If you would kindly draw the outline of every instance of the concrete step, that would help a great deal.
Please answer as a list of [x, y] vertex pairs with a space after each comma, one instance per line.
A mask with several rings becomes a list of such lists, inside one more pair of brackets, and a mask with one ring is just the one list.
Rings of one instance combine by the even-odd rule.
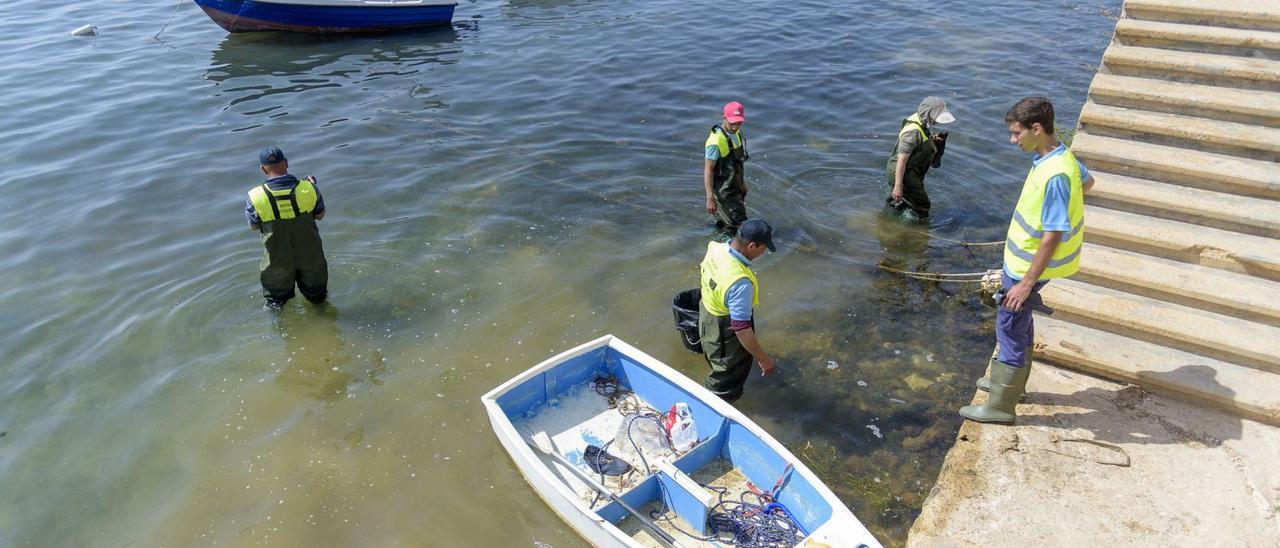
[[1280, 328], [1099, 286], [1072, 279], [1052, 281], [1040, 291], [1045, 303], [1055, 310], [1055, 318], [1141, 340], [1273, 373], [1280, 374]]
[[[1280, 375], [1269, 373], [1214, 359], [1043, 316], [1035, 319], [1037, 360], [1068, 367], [1135, 384], [1151, 390], [1189, 399], [1270, 424], [1280, 424]], [[1034, 400], [1034, 392], [1027, 397]]]
[[1178, 183], [1203, 189], [1263, 198], [1280, 199], [1280, 164], [1176, 147], [1139, 142], [1092, 134], [1082, 130], [1074, 136], [1071, 146], [1072, 150], [1090, 169], [1152, 180]]
[[1127, 0], [1124, 4], [1125, 14], [1128, 18], [1196, 24], [1247, 29], [1261, 29], [1280, 30], [1280, 4], [1273, 0]]
[[1280, 127], [1270, 128], [1256, 125], [1214, 120], [1191, 116], [1102, 105], [1088, 101], [1082, 109], [1079, 119], [1081, 129], [1093, 134], [1132, 139], [1169, 146], [1182, 146], [1270, 162], [1280, 161]]
[[1100, 104], [1141, 109], [1160, 112], [1169, 112], [1218, 120], [1276, 127], [1280, 127], [1280, 92], [1227, 88], [1154, 79], [1131, 77], [1100, 73], [1095, 76], [1089, 91], [1089, 99]]
[[1151, 47], [1208, 53], [1275, 59], [1280, 57], [1280, 31], [1254, 30], [1125, 18], [1116, 22], [1115, 37], [1121, 43], [1128, 46]]
[[1249, 197], [1200, 189], [1114, 174], [1098, 170], [1090, 170], [1096, 184], [1086, 196], [1086, 203], [1112, 209], [1176, 220], [1269, 238], [1280, 238], [1280, 201]]
[[1103, 68], [1115, 74], [1251, 89], [1271, 91], [1280, 88], [1280, 61], [1233, 56], [1121, 45], [1113, 43], [1103, 54]]
[[1140, 254], [1086, 242], [1082, 253], [1081, 270], [1073, 279], [1091, 284], [1185, 305], [1234, 317], [1280, 327], [1280, 283], [1237, 273]]
[[1087, 206], [1085, 216], [1085, 237], [1088, 242], [1239, 273], [1280, 282], [1280, 243], [1276, 240], [1176, 221], [1135, 214], [1094, 206]]

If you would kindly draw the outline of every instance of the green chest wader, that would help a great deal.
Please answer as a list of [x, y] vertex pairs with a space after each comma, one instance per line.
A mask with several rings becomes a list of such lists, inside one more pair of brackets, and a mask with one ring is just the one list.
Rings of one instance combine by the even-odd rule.
[[731, 320], [729, 316], [716, 316], [710, 313], [700, 303], [699, 308], [699, 331], [703, 353], [711, 369], [704, 384], [708, 389], [726, 401], [733, 402], [742, 396], [744, 386], [751, 372], [753, 357], [742, 345], [735, 332], [731, 330]]
[[[925, 134], [915, 146], [908, 157], [903, 179], [903, 197], [907, 204], [918, 216], [923, 217], [927, 216], [931, 207], [931, 202], [925, 188], [924, 179], [932, 164], [937, 151], [936, 144], [926, 129]], [[886, 164], [887, 183], [891, 191], [894, 185], [898, 159], [898, 146], [896, 142]], [[891, 195], [886, 199], [886, 203], [892, 206], [893, 199]], [[903, 124], [915, 124], [915, 122], [908, 121]]]
[[[749, 158], [744, 146], [734, 146], [733, 139], [726, 134], [725, 139], [729, 147], [729, 153], [716, 160], [713, 170], [713, 195], [717, 206], [716, 225], [723, 235], [732, 238], [741, 224], [747, 220], [745, 201], [746, 187], [744, 175], [745, 163]], [[711, 127], [713, 133], [723, 133], [723, 129], [719, 125]]]
[[[274, 195], [265, 187], [276, 220], [263, 222], [261, 226], [261, 236], [265, 251], [260, 266], [260, 281], [267, 299], [281, 303], [293, 297], [295, 284], [307, 299], [316, 302], [321, 301], [327, 296], [327, 265], [316, 221], [311, 212], [299, 213], [292, 191], [287, 198]], [[281, 205], [292, 208], [293, 218], [281, 218], [279, 209]]]

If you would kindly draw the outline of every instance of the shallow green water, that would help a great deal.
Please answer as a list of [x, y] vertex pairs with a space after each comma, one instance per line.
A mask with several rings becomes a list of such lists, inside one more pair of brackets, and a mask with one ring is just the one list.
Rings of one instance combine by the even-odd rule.
[[[711, 221], [701, 210], [701, 144], [721, 105], [732, 97], [748, 106], [750, 210], [778, 228], [779, 252], [760, 260], [762, 340], [784, 370], [778, 377], [752, 379], [739, 406], [806, 461], [886, 544], [902, 543], [960, 423], [953, 410], [968, 399], [991, 345], [990, 313], [968, 288], [907, 281], [876, 269], [877, 264], [933, 271], [976, 271], [995, 266], [998, 254], [929, 240], [879, 217], [883, 161], [899, 122], [929, 92], [947, 97], [956, 115], [944, 168], [930, 176], [934, 234], [962, 241], [999, 240], [1028, 160], [1007, 143], [1001, 115], [1021, 95], [1048, 94], [1070, 128], [1111, 31], [1119, 1], [1059, 3], [745, 3], [727, 12], [679, 1], [464, 1], [450, 29], [356, 38], [225, 34], [188, 1], [159, 40], [151, 38], [175, 9], [172, 3], [62, 5], [16, 0], [0, 20], [0, 87], [6, 107], [0, 135], [0, 486], [0, 546], [302, 545], [579, 546], [583, 543], [530, 491], [490, 432], [477, 396], [549, 355], [610, 332], [696, 378], [706, 373], [701, 358], [682, 349], [671, 325], [670, 296], [693, 285]], [[331, 305], [321, 310], [293, 302], [278, 318], [262, 312], [255, 273], [261, 246], [242, 223], [243, 192], [257, 181], [256, 150], [278, 142], [298, 174], [316, 174], [330, 211], [321, 226], [331, 266]], [[87, 22], [101, 27], [98, 38], [71, 38], [65, 32]]]

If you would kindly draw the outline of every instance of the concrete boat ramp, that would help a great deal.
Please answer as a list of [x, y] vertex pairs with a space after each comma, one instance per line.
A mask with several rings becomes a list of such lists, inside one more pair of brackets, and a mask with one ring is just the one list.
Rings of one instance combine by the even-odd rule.
[[1015, 428], [965, 423], [908, 541], [917, 546], [1158, 546], [1194, 544], [1220, 546], [1280, 546], [1280, 259], [1280, 0], [1128, 0], [1084, 105], [1072, 147], [1098, 181], [1086, 202], [1086, 242], [1081, 274], [1048, 285], [1042, 295], [1055, 313], [1036, 317], [1037, 362]]

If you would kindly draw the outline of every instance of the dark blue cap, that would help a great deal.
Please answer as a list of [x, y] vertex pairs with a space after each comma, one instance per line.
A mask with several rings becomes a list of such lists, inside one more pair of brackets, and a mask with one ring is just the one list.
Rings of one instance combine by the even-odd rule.
[[262, 149], [259, 155], [260, 164], [265, 166], [285, 161], [286, 157], [279, 147], [272, 145]]
[[737, 236], [745, 241], [760, 244], [764, 244], [770, 252], [777, 252], [772, 237], [773, 229], [768, 223], [760, 219], [749, 219], [740, 226], [738, 231]]

